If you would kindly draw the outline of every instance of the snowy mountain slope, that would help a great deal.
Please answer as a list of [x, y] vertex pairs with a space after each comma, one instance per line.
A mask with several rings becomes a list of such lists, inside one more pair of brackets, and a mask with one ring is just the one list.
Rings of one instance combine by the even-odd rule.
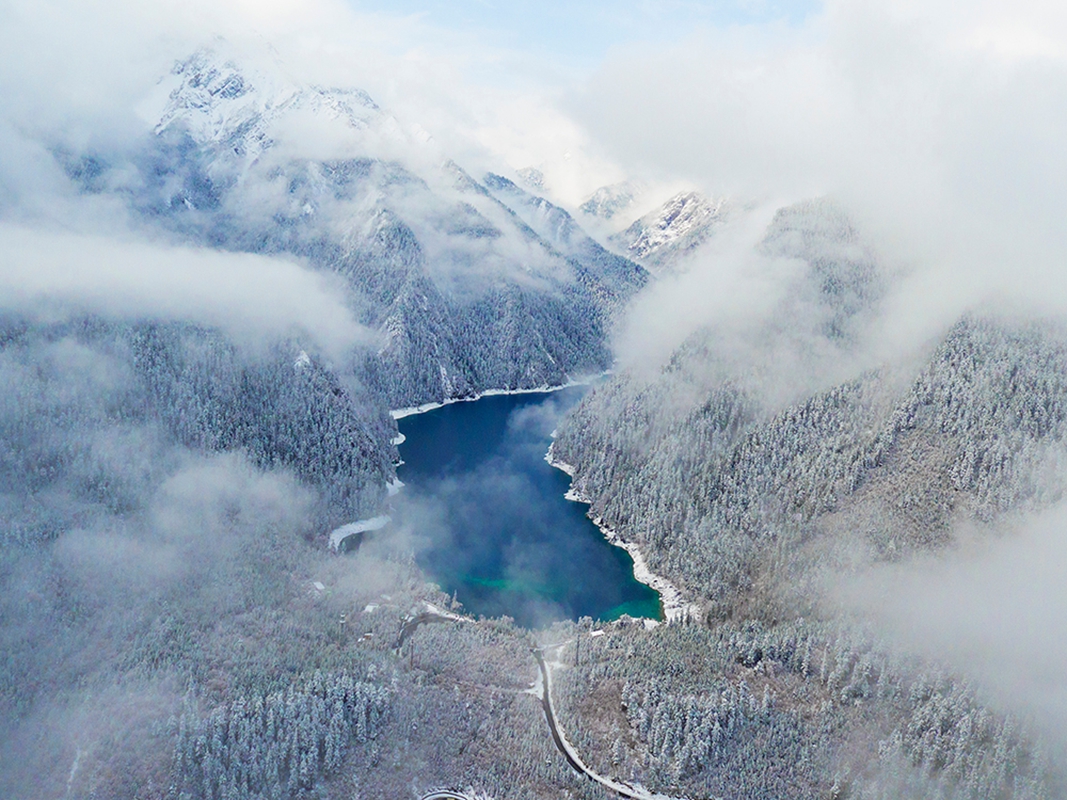
[[712, 200], [696, 192], [684, 192], [673, 197], [662, 206], [637, 220], [624, 230], [611, 237], [611, 242], [629, 257], [656, 273], [670, 271], [682, 259], [710, 237], [718, 227], [725, 222], [730, 212], [730, 204], [723, 198]]
[[1067, 463], [1067, 333], [1055, 323], [1024, 324], [991, 316], [961, 319], [935, 348], [909, 367], [844, 368], [878, 313], [885, 286], [876, 258], [841, 209], [822, 199], [779, 210], [758, 247], [764, 253], [798, 260], [806, 267], [764, 327], [752, 333], [743, 359], [732, 359], [710, 328], [691, 337], [652, 381], [624, 372], [590, 394], [560, 428], [553, 452], [576, 469], [575, 487], [593, 501], [592, 512], [648, 548], [653, 568], [677, 579], [727, 615], [749, 602], [758, 586], [799, 587], [804, 570], [832, 564], [853, 566], [943, 544], [960, 518], [988, 522], [1011, 510], [1043, 508], [1067, 491], [1060, 464]]
[[[562, 211], [519, 190], [492, 193], [451, 161], [434, 159], [421, 138], [406, 131], [361, 90], [314, 87], [290, 79], [271, 57], [247, 64], [218, 43], [178, 62], [144, 108], [156, 110], [151, 135], [140, 150], [107, 160], [96, 153], [58, 155], [72, 179], [85, 192], [111, 192], [124, 197], [143, 224], [163, 227], [187, 241], [232, 250], [295, 256], [343, 278], [353, 310], [382, 337], [377, 351], [358, 356], [357, 369], [392, 406], [407, 406], [497, 388], [530, 388], [605, 369], [611, 363], [604, 332], [611, 316], [648, 278], [642, 268], [599, 247]], [[545, 224], [530, 226], [530, 210], [542, 207]]]
[[560, 430], [554, 452], [577, 469], [576, 486], [593, 500], [593, 511], [649, 548], [656, 566], [725, 613], [749, 603], [756, 585], [774, 585], [782, 595], [811, 568], [851, 568], [944, 544], [951, 539], [953, 524], [964, 518], [988, 523], [1011, 511], [1044, 508], [1067, 490], [1060, 465], [1067, 463], [1067, 421], [1061, 411], [1067, 404], [1067, 335], [1055, 326], [1019, 326], [991, 318], [962, 319], [903, 387], [888, 371], [875, 371], [800, 399], [781, 410], [766, 409], [756, 396], [727, 383], [710, 388], [692, 404], [667, 415], [682, 376], [666, 374], [647, 387], [623, 375], [591, 395]]
[[[368, 363], [369, 375], [394, 406], [469, 394], [489, 388], [523, 388], [563, 382], [569, 374], [599, 370], [608, 360], [601, 329], [613, 307], [603, 299], [634, 290], [602, 280], [591, 280], [585, 267], [561, 256], [476, 183], [461, 181], [456, 195], [444, 188], [436, 190], [398, 165], [366, 160], [307, 165], [308, 181], [288, 179], [287, 212], [275, 211], [271, 221], [285, 219], [285, 225], [262, 224], [262, 238], [249, 246], [299, 254], [343, 276], [361, 300], [362, 321], [383, 333], [381, 347]], [[332, 221], [344, 218], [343, 228]]]
[[579, 208], [582, 213], [605, 220], [610, 220], [630, 208], [641, 193], [640, 185], [628, 181], [598, 188]]
[[[789, 483], [800, 480], [788, 465], [815, 457], [810, 447], [842, 447], [835, 426], [851, 431], [872, 426], [864, 394], [851, 385], [828, 391], [817, 414], [805, 409], [809, 398], [828, 390], [804, 389], [812, 374], [837, 374], [839, 364], [846, 364], [858, 335], [877, 313], [883, 283], [875, 262], [842, 212], [827, 201], [810, 201], [778, 211], [757, 248], [766, 253], [797, 260], [805, 266], [792, 280], [778, 308], [738, 356], [720, 346], [718, 332], [710, 328], [696, 332], [676, 351], [659, 376], [649, 382], [623, 372], [588, 396], [561, 428], [554, 449], [559, 458], [577, 468], [576, 486], [593, 500], [593, 511], [649, 546], [654, 559], [694, 589], [719, 602], [733, 602], [745, 588], [758, 548], [749, 536], [759, 525], [773, 527], [792, 513], [777, 507], [778, 497], [810, 497], [812, 488]], [[825, 469], [805, 474], [834, 482], [845, 467], [821, 464]], [[823, 425], [816, 433], [788, 432], [788, 426]]]
[[569, 213], [541, 197], [530, 194], [502, 176], [490, 174], [485, 177], [485, 183], [491, 194], [511, 209], [539, 236], [553, 248], [577, 264], [598, 283], [601, 296], [608, 297], [617, 296], [625, 298], [647, 283], [647, 273], [635, 263], [612, 253], [601, 246], [581, 228]]
[[[361, 90], [302, 85], [288, 77], [276, 59], [262, 60], [258, 69], [240, 65], [223, 47], [201, 49], [175, 65], [170, 75], [160, 82], [156, 95], [165, 95], [164, 106], [153, 126], [157, 136], [168, 130], [182, 130], [201, 145], [211, 144], [250, 164], [275, 144], [277, 129], [288, 116], [308, 115], [347, 126], [356, 131], [367, 131], [373, 126], [387, 126], [395, 136], [400, 127]], [[146, 101], [149, 106], [159, 104], [161, 97]]]

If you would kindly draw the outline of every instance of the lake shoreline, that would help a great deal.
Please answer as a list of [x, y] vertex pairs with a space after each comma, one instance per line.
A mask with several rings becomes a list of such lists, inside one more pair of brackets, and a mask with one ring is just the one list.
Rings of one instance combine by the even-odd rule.
[[442, 401], [427, 403], [422, 405], [390, 410], [391, 417], [396, 421], [412, 415], [424, 413], [457, 403], [466, 402], [472, 402], [487, 397], [532, 394], [550, 394], [572, 387], [588, 385], [601, 378], [611, 374], [610, 370], [570, 380], [562, 384], [523, 389], [488, 389], [470, 396], [447, 398]]
[[[625, 540], [617, 531], [605, 524], [603, 517], [589, 517], [609, 543], [626, 551], [630, 556], [634, 565], [634, 576], [637, 581], [650, 587], [659, 594], [665, 620], [668, 624], [679, 621], [699, 613], [699, 607], [686, 601], [681, 591], [667, 579], [651, 571], [642, 551], [636, 543]], [[565, 473], [572, 479], [571, 486], [564, 496], [566, 500], [592, 506], [592, 499], [587, 497], [575, 488], [573, 479], [576, 471], [575, 467], [554, 456], [554, 442], [545, 457], [546, 462], [552, 467]]]
[[[552, 417], [537, 424], [538, 432], [521, 426], [511, 434], [522, 438], [526, 454], [514, 462], [507, 462], [506, 470], [518, 469], [517, 475], [537, 475], [529, 497], [542, 497], [550, 505], [538, 508], [542, 512], [513, 522], [509, 531], [530, 529], [529, 542], [536, 543], [543, 534], [534, 531], [535, 527], [557, 532], [544, 538], [548, 547], [539, 563], [550, 565], [572, 551], [583, 555], [560, 565], [552, 575], [567, 575], [559, 602], [570, 609], [563, 614], [575, 619], [585, 615], [600, 619], [612, 619], [623, 612], [642, 620], [649, 627], [677, 619], [683, 606], [677, 589], [650, 571], [639, 551], [636, 562], [630, 548], [612, 538], [601, 523], [572, 505], [568, 481], [563, 481], [555, 465], [546, 458], [554, 436], [550, 422], [558, 423], [563, 410], [579, 399], [579, 394], [565, 394], [561, 405], [556, 393], [569, 388], [578, 393], [602, 375], [598, 374], [559, 386], [530, 390], [491, 390], [476, 397], [461, 398], [393, 412], [400, 431], [395, 438], [407, 437], [398, 444], [416, 445], [418, 449], [403, 453], [403, 460], [427, 465], [426, 457], [441, 458], [444, 465], [456, 447], [464, 450], [462, 435], [474, 436], [479, 445], [471, 451], [472, 465], [484, 457], [480, 448], [513, 428], [507, 421], [515, 408], [543, 404]], [[482, 512], [470, 512], [464, 521], [465, 531], [480, 530]], [[574, 539], [552, 541], [562, 530], [570, 531], [570, 525], [576, 526]], [[441, 585], [465, 586], [463, 577], [441, 581], [444, 572], [436, 578]], [[589, 574], [612, 576], [609, 583], [587, 583]], [[484, 398], [484, 412], [472, 404], [465, 407], [452, 404]], [[491, 533], [486, 553], [493, 553], [499, 533]], [[439, 454], [434, 452], [436, 440], [445, 443]], [[581, 596], [583, 606], [567, 606]], [[519, 610], [530, 603], [532, 598], [520, 601]], [[451, 425], [461, 426], [438, 438]], [[485, 597], [488, 602], [501, 603], [500, 598]], [[478, 561], [482, 556], [469, 555], [461, 557]], [[413, 477], [404, 477], [404, 482], [419, 481]], [[607, 604], [601, 598], [617, 597]], [[496, 523], [491, 523], [485, 531], [492, 531]], [[495, 444], [488, 444], [490, 455]], [[509, 503], [499, 498], [493, 502]]]

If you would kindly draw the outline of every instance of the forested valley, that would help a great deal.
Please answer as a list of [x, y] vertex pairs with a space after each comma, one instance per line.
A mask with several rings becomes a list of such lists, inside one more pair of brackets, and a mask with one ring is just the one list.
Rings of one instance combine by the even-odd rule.
[[[578, 204], [555, 202], [538, 169], [468, 171], [361, 91], [294, 79], [272, 51], [252, 59], [223, 39], [177, 57], [156, 85], [153, 114], [121, 138], [30, 131], [49, 190], [32, 214], [13, 191], [0, 195], [0, 244], [8, 260], [0, 316], [0, 797], [188, 800], [418, 799], [439, 788], [476, 800], [599, 799], [613, 793], [575, 768], [560, 731], [588, 768], [643, 798], [1055, 798], [1067, 795], [1067, 752], [1055, 724], [960, 669], [960, 660], [905, 645], [865, 610], [881, 601], [867, 585], [884, 575], [890, 600], [907, 593], [906, 570], [1013, 537], [1062, 501], [1067, 483], [1067, 328], [1058, 316], [978, 304], [909, 348], [877, 348], [901, 280], [843, 200], [819, 196], [773, 208], [685, 189], [649, 210], [631, 182], [604, 186]], [[612, 539], [630, 545], [680, 603], [661, 619], [560, 619], [530, 631], [509, 618], [473, 617], [418, 564], [426, 532], [409, 519], [372, 528], [349, 553], [329, 536], [345, 525], [387, 518], [397, 501], [398, 415], [491, 392], [547, 389], [582, 380], [594, 384], [558, 428], [548, 458], [572, 474], [571, 495]], [[743, 256], [767, 269], [769, 307], [690, 330], [661, 364], [627, 362], [625, 331], [651, 293], [716, 261], [720, 243], [759, 223], [759, 235]], [[293, 134], [321, 128], [346, 136], [343, 156]], [[177, 258], [189, 268], [184, 280], [145, 288]], [[101, 218], [125, 227], [104, 248]], [[551, 698], [537, 658], [549, 658]]]

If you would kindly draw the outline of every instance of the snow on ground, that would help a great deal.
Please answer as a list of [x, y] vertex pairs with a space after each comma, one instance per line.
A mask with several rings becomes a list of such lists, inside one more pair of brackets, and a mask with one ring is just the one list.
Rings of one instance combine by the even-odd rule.
[[362, 533], [381, 529], [391, 521], [391, 517], [387, 515], [383, 515], [347, 524], [332, 531], [329, 536], [331, 549], [339, 550], [342, 542], [350, 536]]
[[447, 611], [428, 601], [423, 601], [427, 611], [445, 619], [462, 622], [469, 622], [474, 621], [472, 618], [463, 616]]

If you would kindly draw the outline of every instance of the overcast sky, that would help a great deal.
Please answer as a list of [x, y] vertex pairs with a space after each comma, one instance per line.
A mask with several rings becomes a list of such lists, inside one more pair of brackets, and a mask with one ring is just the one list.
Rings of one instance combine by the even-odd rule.
[[816, 0], [627, 0], [586, 2], [513, 0], [352, 0], [353, 8], [386, 14], [415, 16], [434, 26], [480, 35], [500, 46], [531, 54], [563, 60], [571, 68], [589, 68], [598, 64], [612, 47], [635, 43], [668, 42], [687, 37], [696, 29], [765, 24], [799, 25], [820, 6]]

